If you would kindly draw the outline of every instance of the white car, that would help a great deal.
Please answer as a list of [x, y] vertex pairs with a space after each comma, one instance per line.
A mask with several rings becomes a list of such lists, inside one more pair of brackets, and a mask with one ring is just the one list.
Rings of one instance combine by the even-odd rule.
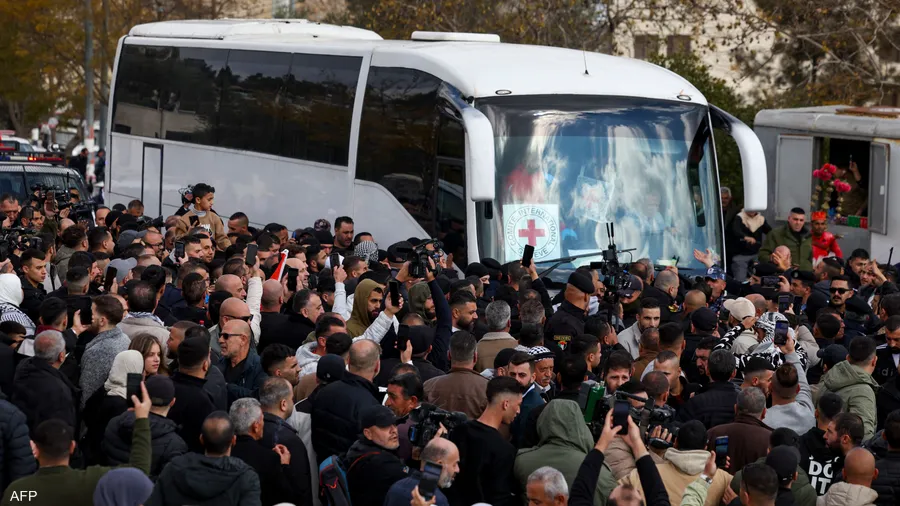
[[10, 147], [20, 152], [38, 152], [27, 139], [10, 136], [2, 136], [0, 139], [0, 146], [9, 148]]

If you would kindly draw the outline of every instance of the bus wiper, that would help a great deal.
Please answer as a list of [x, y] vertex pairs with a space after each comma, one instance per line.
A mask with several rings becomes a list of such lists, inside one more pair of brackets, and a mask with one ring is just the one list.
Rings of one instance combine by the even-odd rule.
[[553, 265], [539, 274], [539, 278], [549, 274], [563, 264], [577, 259], [601, 256], [603, 255], [603, 251], [599, 251], [594, 253], [589, 253], [566, 257], [557, 259], [536, 261], [533, 263], [538, 264], [545, 264], [552, 263]]

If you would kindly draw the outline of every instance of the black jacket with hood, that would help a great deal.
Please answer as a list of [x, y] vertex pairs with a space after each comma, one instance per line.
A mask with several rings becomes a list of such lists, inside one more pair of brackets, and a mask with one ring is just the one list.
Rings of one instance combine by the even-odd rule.
[[188, 453], [175, 459], [164, 468], [145, 506], [181, 506], [189, 504], [196, 506], [261, 506], [259, 477], [251, 467], [238, 458], [232, 457], [209, 457], [195, 453]]
[[[152, 453], [150, 476], [151, 480], [157, 478], [164, 467], [175, 458], [188, 452], [187, 445], [177, 433], [178, 426], [172, 420], [150, 412], [149, 419], [151, 435]], [[135, 418], [133, 411], [128, 411], [110, 420], [105, 430], [105, 435], [102, 445], [102, 450], [106, 457], [107, 464], [113, 466], [123, 465], [129, 462], [131, 452]]]
[[410, 469], [392, 452], [387, 450], [362, 436], [350, 447], [343, 460], [347, 470], [347, 480], [352, 506], [381, 506], [391, 486], [398, 481], [408, 476]]
[[4, 490], [7, 485], [20, 478], [33, 474], [37, 469], [37, 463], [32, 454], [28, 428], [25, 415], [14, 405], [6, 400], [5, 396], [0, 392], [0, 491]]

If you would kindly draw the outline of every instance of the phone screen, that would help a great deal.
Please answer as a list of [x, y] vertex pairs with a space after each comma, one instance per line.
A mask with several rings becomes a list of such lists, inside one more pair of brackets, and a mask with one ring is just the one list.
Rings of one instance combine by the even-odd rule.
[[421, 478], [418, 485], [419, 492], [423, 499], [427, 501], [431, 500], [434, 497], [435, 491], [437, 488], [438, 478], [425, 475]]
[[406, 350], [409, 342], [409, 326], [405, 324], [400, 324], [399, 329], [397, 333], [397, 349], [402, 352]]
[[340, 257], [338, 253], [332, 253], [330, 259], [330, 267], [333, 271], [336, 267], [340, 266]]
[[248, 244], [246, 248], [246, 254], [245, 263], [250, 266], [256, 265], [256, 261], [258, 249], [258, 244]]
[[716, 466], [720, 468], [725, 468], [726, 460], [728, 456], [728, 448], [729, 436], [722, 436], [715, 439]]
[[191, 223], [192, 227], [196, 227], [199, 223], [199, 217], [198, 217], [194, 215], [189, 218], [189, 222]]
[[299, 269], [290, 267], [286, 269], [287, 283], [288, 290], [292, 292], [296, 292], [298, 287], [297, 282], [297, 278], [299, 274]]
[[626, 401], [616, 401], [613, 409], [612, 426], [614, 427], [618, 426], [623, 428], [620, 433], [628, 431], [628, 418], [630, 415], [630, 402]]
[[143, 380], [143, 375], [139, 373], [128, 373], [126, 380], [126, 400], [129, 406], [133, 407], [132, 395], [136, 395], [139, 399], [142, 395], [140, 385]]
[[724, 307], [719, 309], [719, 319], [721, 322], [725, 322], [727, 323], [730, 317], [730, 311], [724, 308]]
[[526, 245], [523, 252], [522, 263], [523, 267], [530, 268], [532, 262], [534, 251], [534, 246], [530, 245]]
[[776, 345], [783, 345], [787, 343], [789, 323], [784, 321], [777, 321], [775, 327], [773, 342]]
[[389, 282], [389, 288], [392, 306], [395, 308], [399, 306], [399, 285], [397, 281], [393, 280]]
[[778, 295], [778, 312], [783, 313], [787, 312], [792, 302], [792, 297], [788, 294]]
[[179, 241], [175, 243], [174, 254], [174, 256], [176, 260], [185, 256], [185, 243], [181, 241]]
[[104, 293], [109, 295], [113, 282], [115, 281], [117, 274], [117, 268], [109, 266], [106, 271], [104, 282]]

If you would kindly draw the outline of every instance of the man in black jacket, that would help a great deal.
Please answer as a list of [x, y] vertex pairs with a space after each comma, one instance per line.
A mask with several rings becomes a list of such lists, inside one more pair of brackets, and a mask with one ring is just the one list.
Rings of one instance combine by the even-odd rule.
[[4, 490], [12, 482], [20, 478], [33, 474], [37, 469], [37, 463], [31, 451], [29, 433], [25, 415], [14, 405], [6, 400], [5, 396], [0, 392], [0, 491]]
[[559, 308], [547, 322], [545, 332], [544, 345], [556, 354], [558, 361], [562, 359], [562, 351], [569, 341], [576, 336], [584, 333], [586, 314], [591, 297], [596, 290], [594, 283], [590, 278], [578, 272], [573, 272], [568, 279], [564, 294], [565, 299]]
[[291, 385], [286, 379], [278, 377], [271, 377], [264, 382], [260, 392], [260, 404], [263, 411], [264, 424], [262, 437], [259, 441], [264, 447], [274, 449], [279, 445], [285, 445], [291, 456], [288, 473], [293, 497], [288, 502], [299, 505], [313, 504], [313, 497], [310, 464], [307, 449], [295, 430], [285, 422], [293, 411], [293, 389]]
[[20, 305], [20, 309], [34, 321], [37, 322], [40, 315], [39, 310], [42, 302], [47, 297], [47, 293], [44, 287], [44, 283], [47, 273], [47, 261], [44, 253], [37, 249], [26, 249], [21, 255], [21, 261], [22, 271], [21, 282], [24, 295], [24, 299]]
[[201, 438], [203, 453], [190, 452], [173, 460], [169, 465], [164, 468], [150, 496], [145, 503], [148, 506], [181, 506], [187, 504], [211, 504], [260, 505], [260, 481], [256, 472], [241, 459], [231, 456], [232, 448], [235, 444], [234, 428], [226, 412], [217, 411], [211, 414], [203, 423]]
[[[270, 506], [281, 503], [294, 501], [291, 482], [293, 478], [290, 467], [291, 454], [283, 444], [277, 444], [270, 448], [260, 442], [264, 431], [264, 417], [259, 401], [252, 398], [240, 398], [232, 404], [229, 414], [235, 431], [236, 441], [232, 449], [232, 456], [240, 459], [254, 469], [260, 478], [261, 502], [263, 506]], [[298, 459], [305, 460], [303, 455], [297, 455]]]
[[830, 449], [825, 440], [825, 436], [828, 425], [842, 412], [843, 402], [839, 395], [832, 392], [824, 393], [818, 401], [815, 413], [817, 425], [801, 436], [799, 441], [800, 461], [800, 467], [806, 472], [809, 477], [811, 485], [819, 496], [824, 495], [839, 474], [835, 474], [838, 453]]
[[676, 420], [683, 423], [695, 419], [701, 421], [708, 429], [719, 425], [734, 422], [735, 412], [734, 407], [737, 401], [739, 388], [729, 381], [735, 376], [735, 361], [734, 356], [729, 350], [716, 350], [711, 353], [708, 363], [707, 370], [709, 376], [712, 381], [702, 393], [697, 394], [681, 407]]
[[206, 376], [211, 364], [209, 340], [201, 337], [190, 337], [184, 339], [178, 346], [177, 350], [179, 369], [172, 376], [175, 392], [175, 401], [168, 414], [168, 418], [180, 426], [179, 434], [185, 442], [191, 451], [199, 453], [204, 450], [200, 440], [201, 428], [207, 416], [216, 411], [216, 407], [204, 387], [207, 381]]
[[[152, 451], [151, 460], [150, 477], [155, 479], [170, 461], [188, 451], [187, 445], [176, 432], [178, 427], [167, 415], [175, 399], [175, 388], [171, 379], [163, 375], [153, 375], [144, 382], [152, 402], [148, 419], [150, 426]], [[107, 459], [107, 465], [123, 465], [128, 463], [132, 449], [133, 433], [136, 419], [133, 411], [128, 411], [113, 418], [106, 427], [102, 450]]]
[[879, 495], [875, 505], [896, 505], [900, 500], [900, 411], [894, 411], [887, 418], [882, 435], [888, 446], [888, 454], [876, 462], [876, 467], [878, 474], [871, 486]]
[[79, 391], [66, 376], [58, 370], [66, 359], [65, 340], [58, 331], [46, 331], [39, 334], [34, 340], [35, 356], [22, 361], [17, 368], [14, 382], [16, 387], [11, 400], [26, 416], [30, 430], [34, 430], [39, 423], [56, 417], [72, 426], [77, 426], [75, 403], [79, 400]]
[[350, 499], [354, 506], [380, 506], [391, 487], [394, 483], [408, 476], [410, 470], [394, 453], [399, 446], [399, 440], [395, 416], [388, 407], [376, 405], [361, 410], [359, 427], [362, 433], [358, 439], [350, 448], [343, 459], [346, 470]]
[[351, 447], [359, 432], [360, 415], [365, 408], [380, 405], [380, 396], [373, 382], [380, 369], [380, 347], [371, 340], [361, 340], [351, 344], [348, 368], [341, 380], [328, 385], [318, 393], [313, 401], [311, 416], [313, 444], [319, 463], [330, 456], [344, 454]]

